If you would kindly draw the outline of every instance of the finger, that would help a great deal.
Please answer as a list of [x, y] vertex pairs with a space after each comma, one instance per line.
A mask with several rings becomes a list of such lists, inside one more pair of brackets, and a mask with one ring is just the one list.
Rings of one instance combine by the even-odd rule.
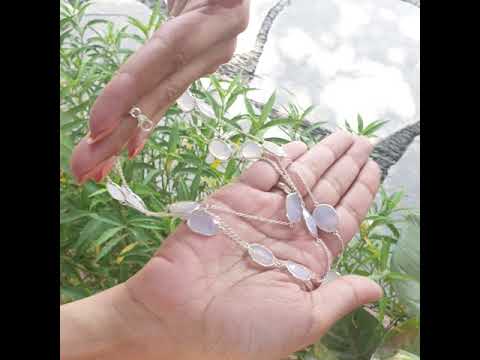
[[[350, 187], [367, 161], [374, 146], [365, 138], [356, 136], [353, 139], [353, 143], [347, 151], [338, 158], [336, 162], [318, 178], [318, 172], [314, 173], [314, 170], [308, 170], [309, 162], [300, 163], [301, 159], [297, 160], [289, 169], [295, 182], [303, 185], [296, 174], [300, 174], [310, 188], [317, 202], [329, 204], [335, 206], [337, 203]], [[309, 208], [313, 208], [314, 202], [309, 196], [305, 202]], [[317, 179], [316, 183], [312, 182]]]
[[128, 141], [132, 133], [137, 126], [136, 120], [130, 117], [126, 117], [121, 121], [119, 125], [110, 136], [96, 143], [89, 143], [88, 138], [82, 139], [76, 146], [72, 154], [71, 161], [71, 170], [78, 182], [82, 183], [91, 177], [91, 172], [95, 170], [99, 165], [101, 163], [111, 158], [111, 157], [119, 154]]
[[379, 300], [383, 295], [382, 288], [376, 283], [368, 278], [354, 275], [347, 275], [339, 278], [331, 282], [321, 286], [310, 294], [313, 308], [311, 330], [307, 337], [308, 344], [316, 341], [327, 332], [330, 327], [345, 316], [360, 306]]
[[94, 181], [98, 182], [102, 181], [105, 176], [109, 173], [115, 164], [117, 158], [116, 156], [112, 156], [112, 157], [108, 159], [101, 163], [101, 165], [97, 166], [97, 170], [95, 171], [91, 177]]
[[[235, 44], [231, 42], [225, 42], [214, 47], [211, 52], [207, 52], [203, 57], [199, 57], [193, 62], [189, 64], [181, 71], [175, 73], [163, 82], [152, 92], [146, 96], [139, 102], [139, 106], [146, 115], [155, 114], [151, 119], [156, 124], [162, 117], [164, 113], [173, 102], [177, 99], [177, 95], [181, 94], [189, 85], [206, 71], [212, 64], [221, 62], [232, 56]], [[94, 168], [101, 162], [110, 157], [118, 154], [127, 142], [129, 142], [129, 156], [133, 157], [140, 151], [147, 136], [152, 132], [145, 132], [137, 127], [137, 121], [129, 115], [122, 117], [120, 125], [113, 133], [99, 141], [91, 144], [87, 139], [80, 142], [75, 149], [72, 159], [72, 168], [77, 176], [81, 177]]]
[[[241, 182], [253, 188], [263, 191], [270, 191], [277, 183], [279, 179], [279, 174], [272, 166], [272, 165], [264, 161], [256, 161], [247, 169], [243, 173], [240, 177]], [[293, 161], [306, 152], [308, 148], [305, 143], [298, 141], [294, 141], [283, 146], [289, 160]], [[286, 159], [284, 159], [282, 164], [287, 165]]]
[[[236, 40], [228, 40], [217, 45], [188, 65], [181, 71], [175, 73], [160, 83], [151, 93], [144, 97], [140, 101], [138, 105], [146, 114], [154, 114], [151, 119], [155, 125], [160, 121], [170, 106], [176, 101], [179, 96], [187, 90], [190, 84], [208, 72], [214, 66], [216, 67], [229, 61], [233, 55], [236, 44]], [[145, 143], [146, 140], [153, 130], [148, 131], [144, 131], [137, 129], [130, 141], [128, 145], [129, 155], [131, 158], [137, 155]]]
[[[311, 189], [318, 181], [323, 174], [351, 147], [354, 142], [354, 138], [352, 134], [342, 130], [338, 130], [333, 133], [311, 148], [310, 150], [293, 162], [287, 170], [297, 186], [298, 189], [302, 196], [306, 196], [307, 192], [306, 185]], [[297, 172], [301, 174], [305, 184], [296, 176]]]
[[169, 11], [169, 15], [173, 16], [177, 16], [181, 13], [188, 1], [189, 0], [177, 0], [173, 1], [169, 1], [168, 5]]
[[[340, 201], [336, 208], [339, 219], [339, 226], [338, 230], [342, 237], [345, 244], [353, 238], [365, 216], [366, 216], [378, 190], [380, 183], [380, 171], [379, 167], [375, 161], [369, 160], [363, 168], [353, 185]], [[341, 246], [337, 240], [329, 237], [326, 240], [333, 254], [337, 254], [341, 251]]]
[[111, 132], [119, 121], [138, 100], [152, 89], [169, 75], [179, 70], [216, 44], [235, 37], [239, 33], [244, 30], [248, 21], [248, 3], [237, 1], [237, 5], [232, 8], [226, 8], [217, 4], [213, 5], [207, 5], [203, 8], [187, 13], [164, 24], [146, 44], [130, 57], [128, 61], [121, 67], [118, 74], [111, 80], [93, 106], [90, 116], [90, 128], [92, 141], [97, 141]]

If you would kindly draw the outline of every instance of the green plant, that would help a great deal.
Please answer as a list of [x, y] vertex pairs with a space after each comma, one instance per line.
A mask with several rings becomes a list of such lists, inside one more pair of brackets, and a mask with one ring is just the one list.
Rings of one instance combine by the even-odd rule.
[[[143, 43], [163, 21], [164, 16], [157, 7], [146, 25], [132, 18], [128, 19], [131, 25], [138, 29], [141, 35], [131, 33], [127, 27], [118, 28], [106, 20], [88, 21], [85, 15], [89, 2], [61, 2], [60, 19], [61, 61], [60, 114], [60, 267], [60, 287], [62, 303], [82, 298], [124, 281], [141, 268], [170, 233], [174, 231], [179, 222], [171, 219], [151, 219], [120, 205], [109, 197], [103, 184], [88, 182], [82, 186], [76, 185], [69, 168], [69, 160], [73, 146], [86, 134], [88, 114], [95, 98], [132, 51], [123, 47], [124, 39], [133, 39]], [[155, 130], [140, 156], [124, 164], [124, 170], [133, 190], [141, 196], [152, 210], [160, 211], [169, 203], [180, 200], [194, 200], [203, 198], [217, 188], [229, 182], [242, 171], [245, 164], [233, 158], [224, 164], [216, 160], [207, 165], [208, 143], [218, 132], [233, 131], [232, 142], [239, 144], [248, 138], [267, 139], [281, 144], [296, 139], [312, 144], [320, 140], [313, 135], [313, 130], [324, 123], [305, 124], [305, 120], [312, 108], [303, 110], [294, 105], [287, 106], [285, 115], [275, 117], [271, 114], [275, 104], [275, 94], [262, 106], [257, 106], [249, 96], [254, 90], [241, 83], [238, 79], [224, 80], [213, 76], [193, 84], [191, 90], [195, 97], [207, 104], [201, 111], [185, 114], [176, 106], [170, 107], [161, 123]], [[418, 315], [412, 312], [412, 294], [408, 294], [409, 301], [403, 295], [402, 285], [410, 281], [419, 281], [417, 272], [405, 268], [404, 264], [419, 254], [412, 251], [396, 255], [394, 248], [415, 246], [419, 240], [409, 232], [404, 232], [402, 227], [412, 216], [410, 211], [399, 206], [404, 193], [387, 194], [382, 188], [375, 204], [361, 226], [360, 232], [350, 244], [340, 265], [343, 272], [369, 276], [379, 281], [385, 290], [385, 297], [371, 308], [358, 310], [338, 323], [322, 341], [296, 354], [297, 358], [348, 359], [368, 359], [377, 348], [386, 345], [407, 324], [411, 324]], [[362, 119], [358, 116], [356, 133], [371, 137], [385, 122], [374, 122], [364, 128]], [[239, 114], [230, 114], [234, 104], [243, 104], [245, 111]], [[279, 136], [270, 136], [272, 128]]]
[[345, 127], [348, 131], [353, 133], [359, 135], [367, 137], [376, 137], [376, 132], [383, 126], [388, 122], [386, 121], [380, 120], [376, 120], [370, 123], [366, 126], [364, 126], [364, 121], [360, 114], [358, 114], [357, 117], [357, 125], [356, 129], [352, 128], [349, 122], [345, 121]]

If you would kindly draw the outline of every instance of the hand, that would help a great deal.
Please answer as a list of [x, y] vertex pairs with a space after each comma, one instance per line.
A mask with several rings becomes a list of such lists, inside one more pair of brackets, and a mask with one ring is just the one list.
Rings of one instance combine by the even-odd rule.
[[[212, 237], [196, 236], [184, 223], [166, 239], [156, 254], [141, 271], [120, 287], [128, 300], [115, 307], [125, 321], [115, 329], [127, 327], [126, 333], [135, 335], [137, 340], [115, 359], [187, 359], [278, 360], [316, 341], [338, 320], [361, 305], [378, 300], [382, 294], [381, 288], [368, 278], [350, 275], [341, 277], [310, 292], [306, 292], [286, 273], [277, 269], [263, 269], [255, 265], [234, 242], [222, 233]], [[368, 158], [373, 146], [366, 140], [339, 130], [308, 151], [305, 144], [298, 142], [289, 143], [285, 147], [296, 171], [300, 172], [318, 200], [336, 207], [340, 221], [338, 230], [345, 241], [349, 241], [357, 231], [371, 204], [379, 185], [380, 174], [378, 166]], [[258, 161], [245, 171], [238, 181], [218, 190], [208, 199], [208, 203], [215, 203], [241, 212], [270, 218], [285, 219], [285, 195], [271, 190], [280, 178], [269, 163]], [[290, 259], [303, 264], [319, 274], [324, 274], [327, 261], [326, 255], [313, 241], [302, 224], [292, 229], [244, 219], [223, 213], [218, 214], [246, 241], [266, 244], [279, 259]], [[341, 247], [336, 238], [326, 236], [322, 238], [335, 256], [339, 254]], [[308, 208], [312, 211], [313, 205], [304, 188], [300, 186]], [[141, 354], [125, 355], [133, 349], [141, 349]]]
[[147, 43], [131, 56], [105, 88], [92, 107], [90, 118], [90, 134], [77, 145], [72, 156], [71, 165], [73, 173], [81, 184], [90, 178], [99, 181], [106, 176], [114, 164], [116, 156], [126, 145], [130, 158], [136, 156], [142, 149], [150, 133], [137, 129], [137, 121], [127, 114], [130, 108], [136, 104], [156, 125], [160, 120], [166, 111], [187, 88], [193, 82], [204, 75], [215, 72], [218, 66], [229, 61], [233, 55], [236, 43], [236, 36], [245, 29], [248, 23], [249, 7], [249, 0], [177, 0], [169, 2], [170, 14], [175, 17], [161, 26]]

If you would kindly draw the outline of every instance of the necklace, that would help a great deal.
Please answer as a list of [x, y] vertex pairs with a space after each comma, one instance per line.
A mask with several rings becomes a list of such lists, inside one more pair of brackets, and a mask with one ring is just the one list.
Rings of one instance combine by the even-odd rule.
[[186, 221], [187, 225], [192, 232], [205, 236], [215, 236], [221, 231], [229, 238], [246, 251], [253, 262], [265, 268], [275, 268], [286, 271], [294, 278], [304, 283], [306, 287], [310, 289], [315, 288], [315, 285], [323, 282], [328, 273], [329, 267], [323, 276], [320, 277], [307, 267], [292, 260], [283, 260], [276, 257], [271, 250], [262, 244], [254, 243], [250, 243], [244, 240], [218, 215], [213, 212], [213, 210], [234, 214], [240, 217], [248, 218], [253, 220], [286, 226], [290, 226], [290, 223], [273, 219], [269, 219], [254, 215], [246, 214], [231, 210], [220, 206], [208, 204], [204, 204], [192, 201], [184, 201], [171, 204], [166, 212], [155, 212], [148, 210], [141, 198], [131, 190], [125, 178], [120, 164], [117, 162], [116, 169], [121, 179], [122, 184], [118, 185], [108, 176], [106, 187], [111, 197], [123, 204], [132, 208], [150, 217], [178, 217]]

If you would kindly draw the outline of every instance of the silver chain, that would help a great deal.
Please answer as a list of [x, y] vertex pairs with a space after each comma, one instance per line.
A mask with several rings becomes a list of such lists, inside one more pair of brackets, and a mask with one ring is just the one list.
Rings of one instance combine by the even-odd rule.
[[205, 206], [208, 209], [212, 209], [232, 214], [241, 217], [245, 218], [259, 221], [267, 223], [274, 224], [291, 227], [293, 225], [289, 222], [281, 221], [282, 220], [270, 219], [259, 216], [242, 213], [240, 212], [216, 205], [209, 204]]

